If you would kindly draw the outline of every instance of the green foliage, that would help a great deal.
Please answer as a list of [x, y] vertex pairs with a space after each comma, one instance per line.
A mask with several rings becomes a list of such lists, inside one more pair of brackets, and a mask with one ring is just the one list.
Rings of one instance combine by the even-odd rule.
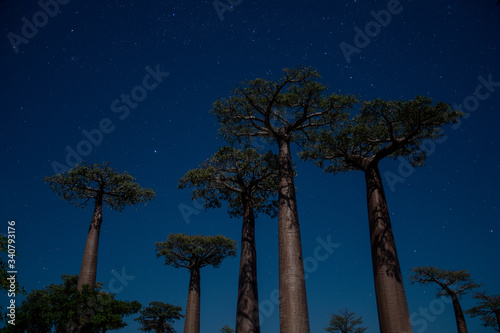
[[222, 333], [231, 333], [236, 332], [227, 325], [225, 325], [225, 326], [221, 328], [219, 332]]
[[78, 279], [77, 275], [70, 276], [64, 275], [62, 285], [52, 284], [42, 289], [31, 291], [16, 312], [16, 325], [8, 325], [6, 332], [66, 332], [99, 333], [122, 328], [128, 325], [123, 321], [123, 317], [138, 312], [141, 307], [140, 303], [136, 301], [120, 301], [115, 299], [113, 294], [99, 291], [101, 284], [95, 289], [90, 289], [85, 285], [82, 291], [77, 290]]
[[418, 283], [423, 284], [435, 283], [439, 285], [439, 288], [437, 292], [437, 297], [450, 295], [453, 293], [459, 297], [465, 294], [471, 290], [480, 286], [473, 282], [469, 273], [465, 270], [459, 270], [461, 271], [439, 269], [433, 266], [427, 266], [423, 267], [416, 267], [412, 269], [412, 274], [409, 278], [412, 284]]
[[221, 125], [219, 132], [230, 143], [240, 142], [250, 144], [252, 137], [260, 136], [268, 140], [283, 139], [292, 142], [301, 142], [308, 139], [309, 132], [328, 124], [333, 125], [344, 119], [346, 115], [344, 110], [350, 109], [355, 101], [354, 96], [344, 96], [335, 94], [329, 95], [325, 94], [326, 87], [317, 81], [320, 77], [318, 72], [308, 67], [284, 68], [284, 75], [276, 81], [269, 81], [260, 78], [242, 83], [240, 87], [235, 88], [229, 98], [222, 98], [214, 103], [211, 113], [216, 115]]
[[[10, 289], [10, 283], [7, 279], [10, 275], [6, 272], [9, 271], [8, 266], [8, 262], [11, 258], [7, 257], [7, 261], [4, 261], [0, 256], [0, 289], [7, 291]], [[9, 243], [7, 235], [0, 234], [0, 253], [4, 254], [8, 254], [8, 243]], [[15, 294], [25, 293], [24, 288], [20, 288], [17, 279], [15, 285]], [[17, 252], [15, 256], [17, 257]], [[0, 308], [1, 310], [1, 305]]]
[[201, 268], [210, 265], [217, 269], [222, 261], [228, 256], [232, 257], [236, 256], [236, 242], [226, 237], [220, 235], [214, 236], [191, 235], [179, 234], [170, 234], [165, 242], [155, 242], [157, 257], [165, 256], [165, 264], [174, 266], [176, 268], [182, 267], [190, 269], [193, 268]]
[[[335, 173], [353, 170], [364, 170], [363, 160], [370, 159], [377, 162], [386, 156], [395, 159], [400, 156], [407, 158], [413, 166], [421, 166], [425, 163], [426, 151], [421, 147], [425, 140], [436, 140], [443, 136], [441, 126], [451, 123], [456, 123], [463, 113], [452, 109], [446, 104], [442, 102], [432, 105], [431, 99], [418, 95], [414, 100], [406, 101], [388, 101], [377, 99], [363, 103], [359, 114], [354, 116], [339, 130], [335, 128], [324, 129], [320, 132], [314, 133], [306, 151], [300, 154], [303, 159], [312, 160], [326, 171]], [[325, 168], [325, 161], [329, 162]]]
[[479, 292], [474, 295], [473, 298], [479, 301], [479, 305], [475, 306], [469, 310], [465, 311], [470, 317], [475, 317], [480, 316], [484, 327], [491, 327], [500, 333], [500, 295], [489, 295], [485, 292]]
[[85, 207], [91, 199], [95, 198], [98, 193], [102, 193], [103, 201], [109, 208], [121, 212], [128, 205], [134, 205], [138, 203], [146, 203], [154, 198], [155, 194], [153, 190], [142, 188], [135, 182], [135, 178], [125, 172], [121, 174], [110, 167], [109, 163], [97, 164], [91, 165], [83, 163], [74, 167], [66, 173], [60, 174], [45, 178], [44, 182], [48, 183], [53, 191], [63, 199], [76, 206]]
[[343, 309], [337, 314], [332, 314], [330, 320], [330, 325], [324, 329], [328, 332], [337, 333], [363, 333], [368, 328], [362, 326], [362, 317], [356, 317], [354, 312], [351, 312], [347, 309]]
[[171, 324], [176, 320], [184, 317], [181, 313], [182, 309], [181, 307], [161, 302], [155, 301], [150, 303], [148, 307], [144, 307], [140, 312], [141, 316], [133, 320], [138, 321], [141, 325], [140, 330], [147, 332], [154, 331], [157, 333], [174, 333], [176, 332]]
[[199, 168], [188, 171], [179, 181], [179, 188], [194, 187], [193, 194], [193, 199], [203, 199], [205, 208], [219, 208], [222, 202], [227, 201], [230, 215], [234, 217], [243, 215], [243, 197], [248, 196], [251, 200], [255, 211], [267, 214], [273, 217], [277, 215], [277, 203], [276, 196], [278, 185], [278, 169], [279, 163], [278, 156], [270, 152], [263, 154], [258, 153], [256, 149], [248, 148], [242, 151], [228, 146], [220, 148], [209, 160], [202, 163]]

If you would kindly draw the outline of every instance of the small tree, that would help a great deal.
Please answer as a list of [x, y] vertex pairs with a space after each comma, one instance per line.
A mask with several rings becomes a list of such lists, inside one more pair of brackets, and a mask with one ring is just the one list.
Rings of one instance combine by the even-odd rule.
[[177, 268], [181, 267], [186, 268], [190, 271], [190, 277], [184, 333], [200, 333], [200, 269], [209, 265], [218, 268], [224, 259], [229, 256], [233, 257], [236, 256], [236, 242], [226, 237], [220, 235], [214, 236], [209, 236], [177, 234], [170, 234], [165, 242], [155, 242], [157, 257], [165, 256], [165, 264]]
[[171, 324], [176, 320], [177, 320], [184, 316], [180, 313], [183, 309], [181, 307], [161, 302], [155, 301], [148, 304], [150, 305], [140, 310], [140, 317], [133, 320], [138, 321], [141, 325], [140, 330], [147, 332], [153, 331], [156, 333], [174, 333], [176, 332]]
[[328, 332], [337, 333], [362, 333], [368, 328], [362, 326], [362, 317], [356, 317], [354, 312], [351, 312], [347, 309], [343, 309], [337, 314], [332, 314], [330, 320], [329, 326], [324, 329]]
[[212, 111], [217, 117], [221, 125], [220, 132], [228, 142], [250, 144], [254, 138], [261, 138], [276, 145], [279, 153], [279, 185], [278, 192], [279, 208], [278, 231], [279, 255], [279, 291], [280, 333], [306, 333], [310, 331], [300, 230], [294, 181], [295, 173], [292, 164], [291, 144], [307, 141], [310, 133], [329, 124], [335, 126], [345, 117], [345, 110], [349, 109], [354, 101], [353, 97], [334, 94], [326, 95], [326, 87], [318, 82], [320, 74], [311, 68], [298, 67], [284, 70], [284, 76], [275, 81], [257, 79], [243, 83], [241, 87], [237, 87], [229, 98], [222, 98], [215, 102]]
[[465, 319], [459, 300], [463, 295], [475, 288], [479, 287], [479, 285], [473, 282], [469, 274], [464, 270], [459, 271], [439, 269], [433, 266], [428, 266], [424, 267], [416, 267], [412, 269], [413, 274], [409, 277], [412, 284], [416, 283], [423, 284], [436, 283], [439, 287], [436, 297], [449, 296], [451, 297], [455, 315], [458, 333], [467, 333], [467, 329]]
[[219, 332], [222, 333], [231, 333], [236, 332], [227, 325], [225, 325], [225, 326], [221, 328]]
[[197, 169], [190, 170], [179, 182], [179, 188], [194, 187], [193, 199], [204, 198], [205, 208], [220, 207], [223, 200], [228, 202], [230, 217], [242, 216], [241, 252], [239, 276], [236, 318], [236, 333], [260, 333], [259, 318], [257, 278], [257, 261], [255, 237], [255, 213], [262, 212], [274, 217], [277, 213], [277, 202], [274, 198], [277, 192], [277, 181], [278, 159], [276, 155], [269, 152], [263, 155], [252, 149], [240, 150], [230, 147], [221, 147], [218, 152]]
[[125, 172], [121, 174], [110, 167], [109, 163], [89, 165], [85, 163], [74, 167], [64, 174], [58, 174], [50, 177], [46, 177], [44, 181], [48, 183], [53, 191], [62, 198], [77, 207], [85, 207], [94, 200], [94, 211], [88, 233], [79, 276], [78, 289], [82, 289], [83, 285], [88, 285], [92, 290], [95, 286], [97, 265], [99, 236], [102, 220], [102, 208], [103, 204], [114, 210], [121, 212], [126, 206], [141, 203], [145, 204], [153, 199], [155, 195], [154, 190], [141, 188], [132, 176]]
[[447, 104], [440, 102], [433, 106], [430, 99], [418, 96], [412, 101], [386, 101], [378, 99], [363, 103], [360, 112], [340, 129], [333, 127], [314, 133], [308, 143], [308, 148], [301, 154], [302, 158], [312, 160], [327, 172], [336, 173], [352, 171], [363, 171], [365, 179], [371, 249], [380, 332], [411, 332], [412, 328], [391, 221], [379, 168], [380, 161], [385, 158], [407, 158], [413, 166], [419, 166], [424, 164], [426, 152], [421, 148], [425, 141], [438, 139], [442, 134], [440, 127], [446, 124], [454, 122], [461, 116], [460, 112], [452, 110]]
[[473, 298], [480, 301], [478, 305], [464, 312], [471, 317], [475, 317], [480, 316], [484, 327], [491, 327], [498, 332], [500, 332], [500, 295], [487, 295], [486, 292], [482, 292], [474, 294]]

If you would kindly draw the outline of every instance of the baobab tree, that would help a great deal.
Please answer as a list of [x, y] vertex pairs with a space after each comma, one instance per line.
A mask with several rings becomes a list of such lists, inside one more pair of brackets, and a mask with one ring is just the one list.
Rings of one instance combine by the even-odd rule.
[[48, 183], [53, 191], [63, 199], [78, 207], [84, 208], [93, 201], [94, 205], [94, 210], [88, 233], [79, 276], [78, 285], [80, 291], [84, 285], [88, 285], [92, 290], [95, 286], [97, 265], [99, 236], [102, 223], [102, 211], [103, 205], [120, 212], [128, 205], [145, 204], [153, 199], [155, 195], [154, 190], [142, 188], [135, 182], [135, 178], [126, 172], [120, 173], [110, 167], [109, 163], [89, 165], [85, 162], [74, 167], [65, 173], [45, 178], [44, 182]]
[[425, 284], [434, 283], [439, 286], [437, 294], [437, 297], [445, 296], [449, 296], [451, 297], [454, 310], [458, 333], [468, 333], [465, 318], [459, 301], [462, 295], [463, 295], [475, 288], [479, 287], [479, 285], [473, 282], [469, 273], [464, 270], [459, 271], [439, 269], [433, 266], [428, 266], [424, 267], [416, 267], [412, 269], [412, 274], [409, 279], [413, 283]]
[[217, 269], [226, 257], [232, 257], [236, 256], [236, 242], [226, 237], [219, 235], [211, 236], [176, 234], [170, 234], [165, 242], [155, 242], [157, 257], [164, 256], [166, 265], [171, 265], [176, 268], [187, 268], [190, 272], [190, 277], [186, 310], [184, 333], [200, 333], [200, 294], [201, 290], [200, 285], [201, 278], [200, 273], [201, 268], [210, 265]]
[[331, 333], [362, 333], [366, 331], [367, 327], [360, 326], [363, 324], [362, 317], [356, 317], [355, 313], [350, 311], [347, 309], [343, 309], [337, 314], [332, 314], [330, 320], [330, 325], [324, 330]]
[[485, 291], [474, 294], [473, 298], [480, 301], [478, 305], [470, 309], [465, 311], [470, 317], [475, 317], [480, 316], [484, 327], [491, 327], [498, 332], [500, 332], [500, 295], [488, 295]]
[[430, 99], [423, 97], [417, 97], [412, 101], [386, 101], [378, 99], [363, 103], [359, 113], [355, 116], [340, 129], [332, 128], [316, 132], [307, 143], [309, 147], [300, 154], [303, 159], [312, 160], [326, 172], [335, 173], [360, 170], [364, 172], [367, 194], [367, 202], [372, 260], [380, 329], [381, 333], [405, 333], [412, 332], [411, 324], [399, 262], [386, 199], [379, 169], [379, 162], [384, 158], [407, 158], [412, 166], [421, 166], [425, 163], [426, 151], [420, 148], [425, 140], [437, 140], [442, 134], [440, 127], [455, 121], [461, 116], [460, 112], [452, 110], [447, 104], [440, 102], [433, 106]]
[[194, 187], [193, 194], [193, 199], [203, 199], [205, 208], [220, 207], [223, 200], [228, 202], [228, 211], [231, 217], [243, 217], [241, 240], [241, 251], [238, 290], [236, 318], [236, 333], [260, 333], [259, 319], [257, 276], [257, 259], [255, 237], [255, 218], [258, 213], [265, 213], [273, 217], [277, 215], [277, 201], [275, 197], [277, 192], [278, 174], [278, 157], [271, 152], [260, 154], [254, 149], [238, 150], [232, 147], [222, 147], [207, 161], [202, 163], [199, 168], [189, 170], [179, 182], [179, 188]]
[[310, 333], [300, 231], [294, 181], [294, 174], [290, 147], [291, 143], [299, 143], [307, 139], [310, 132], [328, 124], [333, 126], [345, 117], [345, 111], [350, 108], [355, 99], [351, 96], [325, 95], [326, 87], [318, 82], [319, 74], [310, 68], [295, 68], [293, 69], [284, 69], [284, 76], [276, 81], [257, 79], [243, 83], [240, 87], [235, 88], [230, 97], [217, 100], [214, 104], [211, 112], [216, 115], [221, 126], [219, 132], [229, 143], [251, 144], [254, 139], [262, 138], [277, 146], [279, 153], [279, 175], [278, 192], [279, 208], [278, 231], [279, 255], [279, 295], [280, 333]]
[[181, 307], [157, 301], [154, 301], [148, 304], [150, 305], [140, 310], [140, 317], [133, 320], [140, 322], [141, 326], [139, 330], [147, 332], [155, 331], [153, 333], [176, 333], [172, 325], [173, 321], [184, 317], [181, 313], [182, 309]]

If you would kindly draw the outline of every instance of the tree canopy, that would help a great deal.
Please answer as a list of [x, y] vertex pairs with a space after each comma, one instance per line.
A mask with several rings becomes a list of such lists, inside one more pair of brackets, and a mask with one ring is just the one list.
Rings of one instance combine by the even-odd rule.
[[140, 330], [147, 332], [153, 331], [156, 333], [174, 333], [176, 332], [171, 324], [176, 320], [184, 317], [181, 313], [182, 309], [181, 307], [157, 301], [149, 303], [149, 306], [140, 310], [140, 317], [134, 319], [141, 324]]
[[[0, 256], [0, 289], [7, 291], [10, 289], [10, 281], [6, 279], [9, 277], [8, 270], [9, 272], [8, 265], [9, 261], [5, 262]], [[8, 253], [8, 249], [9, 239], [12, 239], [13, 242], [15, 238], [8, 237], [5, 235], [0, 234], [0, 253]], [[15, 293], [25, 293], [25, 289], [20, 287], [18, 282], [16, 279], [15, 284]], [[12, 257], [18, 256], [13, 254], [8, 254], [9, 259], [8, 260]], [[1, 305], [0, 308], [1, 310]]]
[[138, 312], [141, 307], [140, 303], [136, 301], [122, 301], [116, 300], [114, 294], [100, 291], [102, 284], [98, 283], [96, 290], [85, 286], [81, 291], [77, 289], [78, 275], [69, 276], [64, 274], [61, 285], [52, 284], [42, 289], [31, 291], [18, 309], [16, 315], [16, 325], [9, 325], [6, 332], [64, 332], [99, 333], [122, 328], [128, 325], [123, 321], [123, 317]]
[[[327, 128], [313, 134], [308, 144], [309, 149], [301, 153], [302, 158], [313, 160], [327, 172], [335, 173], [356, 170], [364, 170], [367, 163], [372, 161], [376, 163], [385, 157], [396, 159], [400, 156], [406, 158], [412, 166], [421, 166], [425, 163], [426, 151], [422, 146], [425, 140], [438, 140], [443, 134], [441, 126], [450, 123], [455, 123], [464, 114], [460, 111], [452, 110], [449, 105], [442, 102], [432, 105], [432, 100], [422, 96], [417, 96], [414, 100], [406, 101], [387, 101], [380, 99], [364, 102], [358, 114], [354, 115], [342, 128]], [[326, 161], [330, 162], [325, 166]]]
[[333, 333], [362, 333], [367, 330], [367, 327], [360, 326], [363, 324], [362, 317], [356, 317], [355, 313], [350, 311], [347, 309], [343, 309], [336, 314], [332, 314], [330, 320], [329, 326], [325, 328], [325, 331]]
[[226, 146], [220, 148], [211, 158], [204, 162], [196, 169], [189, 170], [179, 181], [179, 188], [194, 187], [193, 194], [193, 199], [203, 199], [205, 208], [220, 208], [223, 201], [228, 202], [230, 216], [234, 217], [243, 216], [243, 195], [248, 195], [251, 199], [255, 212], [261, 212], [274, 217], [277, 213], [277, 202], [276, 198], [278, 185], [278, 156], [270, 152], [261, 155], [256, 149], [250, 148], [239, 150], [232, 147]]
[[209, 265], [218, 268], [222, 261], [229, 256], [236, 257], [236, 242], [226, 237], [220, 235], [212, 236], [177, 234], [170, 234], [165, 242], [155, 242], [157, 257], [165, 256], [165, 264], [177, 268], [181, 267], [190, 269], [193, 267], [201, 268]]
[[250, 143], [253, 137], [262, 137], [271, 140], [282, 140], [299, 143], [308, 138], [308, 131], [329, 124], [337, 124], [346, 117], [345, 110], [349, 110], [355, 101], [354, 96], [337, 94], [325, 95], [327, 87], [317, 81], [320, 77], [318, 72], [308, 67], [284, 68], [284, 75], [279, 79], [274, 81], [266, 80], [260, 78], [242, 83], [239, 87], [235, 88], [229, 98], [221, 98], [215, 102], [211, 112], [216, 115], [221, 126], [219, 132], [227, 141], [232, 143], [237, 142]]
[[225, 326], [221, 328], [219, 332], [222, 333], [231, 333], [236, 332], [227, 325], [225, 325]]
[[475, 317], [480, 316], [484, 327], [491, 327], [500, 333], [500, 295], [488, 295], [485, 291], [474, 294], [473, 298], [479, 301], [479, 305], [477, 305], [470, 309], [464, 312], [471, 317]]
[[424, 267], [416, 267], [412, 269], [412, 274], [410, 278], [411, 283], [427, 284], [434, 283], [438, 284], [439, 286], [437, 293], [436, 292], [437, 297], [446, 296], [450, 295], [450, 291], [454, 293], [459, 297], [480, 286], [473, 281], [470, 274], [465, 270], [450, 270], [440, 269], [433, 266], [426, 266]]
[[99, 192], [102, 196], [102, 200], [105, 205], [114, 210], [121, 212], [126, 206], [141, 203], [145, 204], [153, 199], [155, 195], [154, 190], [142, 188], [135, 182], [135, 178], [126, 172], [120, 173], [111, 167], [109, 163], [97, 164], [90, 165], [84, 162], [81, 164], [77, 165], [65, 173], [59, 174], [45, 178], [45, 182], [49, 183], [52, 190], [63, 199], [78, 207], [86, 207], [90, 200], [96, 197]]

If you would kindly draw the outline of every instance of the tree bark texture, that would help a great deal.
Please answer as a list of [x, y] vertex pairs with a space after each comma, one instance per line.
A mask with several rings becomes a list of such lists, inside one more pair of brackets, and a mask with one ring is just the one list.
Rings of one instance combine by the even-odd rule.
[[239, 276], [236, 322], [236, 333], [260, 333], [259, 320], [258, 295], [257, 282], [257, 263], [255, 237], [255, 219], [253, 206], [251, 198], [248, 194], [244, 194], [243, 199], [243, 219], [241, 245], [241, 252]]
[[190, 270], [190, 278], [188, 296], [187, 304], [186, 309], [186, 315], [185, 320], [184, 333], [200, 333], [200, 269], [197, 267], [192, 267]]
[[464, 314], [461, 307], [457, 294], [449, 291], [449, 293], [451, 297], [454, 310], [458, 333], [468, 333], [468, 332], [465, 319]]
[[278, 230], [279, 252], [279, 298], [280, 328], [280, 333], [310, 333], [307, 301], [301, 242], [300, 232], [296, 201], [293, 170], [291, 160], [290, 146], [288, 140], [278, 140], [280, 165], [279, 176], [279, 215]]
[[98, 257], [98, 247], [100, 230], [102, 222], [102, 191], [98, 191], [95, 200], [95, 204], [94, 211], [88, 233], [82, 261], [77, 289], [81, 291], [84, 285], [89, 285], [92, 290], [95, 287], [96, 281], [97, 261]]
[[366, 167], [365, 176], [367, 191], [367, 200], [371, 247], [373, 271], [380, 330], [381, 333], [411, 333], [412, 329], [400, 266], [397, 255], [396, 246], [389, 215], [387, 204], [379, 171], [377, 164]]

